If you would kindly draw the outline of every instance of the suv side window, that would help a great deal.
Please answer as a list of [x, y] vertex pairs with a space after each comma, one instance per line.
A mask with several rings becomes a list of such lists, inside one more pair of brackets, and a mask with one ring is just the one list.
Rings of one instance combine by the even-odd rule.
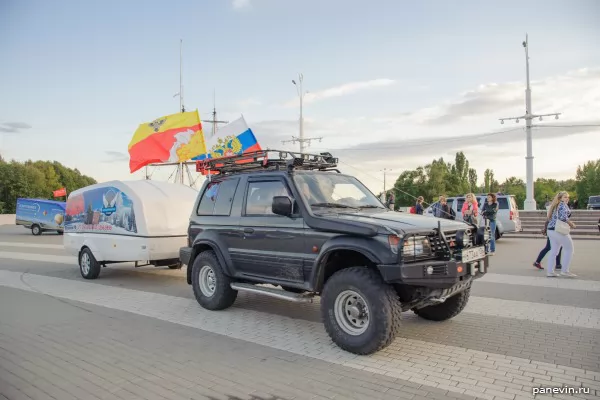
[[465, 200], [464, 196], [463, 198], [458, 198], [457, 201], [457, 211], [458, 209], [459, 213], [462, 208], [465, 201]]
[[499, 204], [499, 209], [502, 210], [506, 210], [510, 209], [507, 197], [501, 197], [497, 199]]
[[249, 182], [245, 207], [245, 215], [260, 216], [276, 216], [272, 211], [272, 201], [275, 196], [286, 196], [291, 197], [286, 187], [282, 181], [278, 180], [268, 181]]
[[233, 201], [239, 180], [240, 179], [230, 179], [223, 181], [218, 181], [210, 182], [204, 192], [199, 204], [197, 211], [197, 215], [229, 216], [231, 211]]

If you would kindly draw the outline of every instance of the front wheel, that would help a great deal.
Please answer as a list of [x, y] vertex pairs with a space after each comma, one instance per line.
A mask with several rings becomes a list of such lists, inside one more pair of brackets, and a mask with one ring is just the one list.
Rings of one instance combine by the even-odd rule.
[[418, 316], [427, 320], [436, 321], [444, 321], [452, 318], [459, 314], [467, 305], [470, 295], [470, 288], [467, 289], [449, 298], [443, 303], [429, 306], [419, 309], [415, 309], [414, 312]]
[[376, 352], [392, 343], [400, 328], [401, 316], [401, 305], [397, 295], [392, 287], [383, 282], [378, 273], [365, 267], [352, 267], [336, 272], [326, 283], [321, 296], [321, 312], [326, 331], [334, 342], [341, 348], [352, 353], [360, 355], [368, 355]]
[[195, 258], [192, 269], [192, 284], [195, 297], [199, 304], [204, 308], [210, 310], [222, 310], [232, 306], [237, 297], [238, 292], [230, 287], [231, 281], [225, 274], [214, 252], [210, 251], [205, 251]]

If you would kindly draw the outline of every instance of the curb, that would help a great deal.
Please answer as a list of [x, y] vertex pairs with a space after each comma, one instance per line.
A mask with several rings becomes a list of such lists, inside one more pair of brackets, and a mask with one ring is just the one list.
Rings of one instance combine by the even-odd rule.
[[[510, 238], [533, 239], [546, 239], [546, 237], [541, 235], [541, 234], [536, 235], [530, 234], [509, 234], [507, 233], [502, 236], [502, 238]], [[600, 241], [600, 235], [593, 236], [591, 235], [571, 235], [572, 240], [596, 240]]]

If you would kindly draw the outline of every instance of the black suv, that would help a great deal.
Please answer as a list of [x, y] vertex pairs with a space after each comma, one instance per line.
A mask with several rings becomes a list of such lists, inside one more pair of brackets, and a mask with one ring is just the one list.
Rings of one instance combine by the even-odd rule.
[[201, 189], [191, 215], [188, 233], [188, 246], [180, 249], [180, 261], [187, 266], [187, 281], [200, 305], [208, 310], [223, 310], [233, 305], [239, 291], [247, 291], [297, 302], [311, 302], [316, 295], [321, 296], [321, 313], [327, 333], [339, 347], [356, 354], [371, 354], [390, 344], [401, 328], [401, 312], [411, 310], [427, 320], [442, 321], [458, 315], [467, 304], [472, 282], [486, 273], [489, 263], [485, 250], [489, 239], [489, 228], [472, 226], [465, 223], [391, 211], [356, 178], [341, 173], [336, 169], [338, 161], [328, 153], [304, 154], [275, 150], [266, 150], [239, 156], [199, 161], [196, 170], [210, 176]]

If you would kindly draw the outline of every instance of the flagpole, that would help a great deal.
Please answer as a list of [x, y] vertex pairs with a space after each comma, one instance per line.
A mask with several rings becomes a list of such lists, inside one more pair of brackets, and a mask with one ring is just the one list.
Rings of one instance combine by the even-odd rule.
[[[181, 113], [185, 113], [185, 110], [183, 102], [183, 91], [182, 70], [182, 39], [180, 39], [180, 89], [179, 93], [180, 103], [179, 109]], [[183, 163], [179, 163], [178, 170], [180, 174], [179, 179], [180, 177], [180, 183], [183, 184], [184, 182], [184, 178]]]

